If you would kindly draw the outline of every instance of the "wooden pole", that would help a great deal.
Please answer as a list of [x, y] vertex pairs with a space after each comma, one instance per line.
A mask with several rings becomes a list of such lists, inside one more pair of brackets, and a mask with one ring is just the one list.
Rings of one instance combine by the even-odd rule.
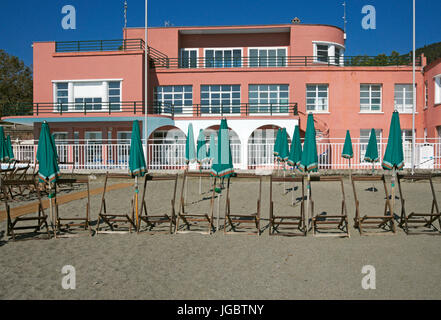
[[54, 227], [54, 218], [53, 209], [52, 196], [53, 198], [51, 191], [52, 193], [52, 187], [50, 181], [49, 184], [49, 202], [50, 210], [51, 226], [53, 230], [55, 238], [56, 238], [56, 227]]
[[308, 172], [307, 181], [307, 200], [306, 209], [305, 222], [306, 228], [305, 232], [307, 235], [309, 228], [309, 216], [310, 198], [310, 172]]
[[138, 227], [138, 191], [139, 193], [138, 184], [138, 176], [135, 176], [135, 206], [136, 222], [135, 222], [137, 229]]

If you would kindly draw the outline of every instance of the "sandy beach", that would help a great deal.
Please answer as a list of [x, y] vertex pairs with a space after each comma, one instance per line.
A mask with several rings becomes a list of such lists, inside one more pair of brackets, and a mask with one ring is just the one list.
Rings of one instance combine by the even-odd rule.
[[[153, 234], [146, 232], [127, 234], [101, 234], [90, 236], [84, 230], [81, 237], [64, 239], [7, 241], [5, 220], [0, 223], [0, 299], [441, 299], [441, 236], [407, 235], [398, 226], [396, 235], [362, 236], [353, 226], [355, 208], [352, 187], [347, 176], [344, 181], [345, 197], [349, 219], [350, 238], [293, 237], [269, 236], [268, 228], [269, 206], [269, 178], [264, 176], [262, 189], [261, 236], [239, 235], [224, 235], [222, 229], [212, 235], [190, 234]], [[338, 184], [312, 182], [312, 194], [317, 214], [331, 214], [341, 211], [341, 195]], [[256, 211], [257, 183], [246, 180], [231, 184], [231, 204], [236, 213]], [[431, 196], [427, 183], [403, 183], [408, 211], [430, 211]], [[373, 185], [367, 182], [358, 187], [361, 209], [379, 215], [383, 214], [385, 197], [382, 184], [375, 183], [376, 192], [365, 191]], [[169, 182], [156, 182], [149, 190], [148, 212], [170, 212], [170, 201], [173, 185]], [[298, 185], [292, 186], [276, 183], [272, 192], [278, 211], [287, 214], [300, 207], [291, 205], [292, 191], [295, 199], [302, 197]], [[208, 181], [203, 181], [203, 194], [199, 196], [199, 179], [190, 180], [187, 203], [189, 212], [210, 208]], [[123, 188], [107, 192], [106, 203], [109, 212], [128, 212], [134, 188]], [[76, 273], [76, 290], [62, 289], [62, 268], [66, 265], [74, 266]], [[62, 215], [84, 215], [85, 199], [65, 203], [59, 208]], [[361, 283], [364, 276], [362, 269], [367, 264], [376, 269], [376, 290], [363, 290]], [[101, 193], [91, 197], [91, 221], [94, 229], [100, 206]], [[91, 181], [91, 189], [102, 187], [104, 176]], [[437, 197], [441, 199], [441, 181], [438, 177], [434, 182]], [[223, 190], [219, 215], [224, 218], [225, 194]], [[176, 200], [180, 197], [182, 177], [179, 177]], [[396, 214], [400, 214], [400, 200], [396, 198]], [[14, 202], [12, 206], [24, 205], [24, 200]], [[217, 199], [213, 215], [217, 216]], [[390, 190], [389, 178], [387, 185]]]

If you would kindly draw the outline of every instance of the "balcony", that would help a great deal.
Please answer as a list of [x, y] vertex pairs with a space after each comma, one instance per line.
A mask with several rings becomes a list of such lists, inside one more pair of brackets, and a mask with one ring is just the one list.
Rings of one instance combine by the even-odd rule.
[[[312, 66], [316, 67], [323, 66], [339, 66], [343, 67], [354, 66], [371, 66], [375, 67], [382, 66], [412, 66], [412, 57], [408, 55], [404, 56], [346, 56], [338, 58], [334, 57], [312, 56], [293, 56], [271, 57], [247, 57], [225, 58], [213, 58], [201, 57], [184, 59], [180, 58], [169, 58], [165, 56], [157, 57], [151, 56], [150, 63], [150, 68], [161, 69], [208, 69], [219, 68], [223, 69], [234, 68], [263, 68], [304, 67]], [[421, 57], [416, 57], [416, 65], [421, 67], [422, 63]]]
[[59, 53], [62, 52], [90, 52], [113, 51], [123, 51], [144, 50], [145, 44], [144, 39], [118, 39], [114, 40], [97, 40], [75, 41], [69, 41], [55, 42], [55, 52]]
[[[142, 101], [127, 101], [116, 103], [103, 102], [97, 103], [90, 102], [78, 103], [30, 103], [8, 104], [3, 105], [2, 112], [2, 118], [10, 116], [32, 116], [37, 117], [52, 116], [56, 115], [61, 116], [95, 116], [112, 115], [131, 116], [144, 114], [144, 105]], [[298, 116], [298, 108], [297, 103], [279, 104], [250, 104], [246, 103], [229, 105], [208, 105], [194, 104], [187, 106], [168, 105], [153, 103], [148, 103], [149, 114], [156, 115], [162, 115], [174, 118], [181, 117], [238, 116], [236, 117], [251, 116]]]

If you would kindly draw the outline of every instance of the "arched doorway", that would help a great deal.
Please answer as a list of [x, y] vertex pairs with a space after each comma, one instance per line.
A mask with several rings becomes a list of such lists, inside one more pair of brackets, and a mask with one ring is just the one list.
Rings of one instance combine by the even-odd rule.
[[[229, 136], [232, 155], [233, 165], [236, 169], [241, 163], [241, 142], [239, 137], [237, 133], [229, 127]], [[210, 136], [213, 134], [217, 145], [217, 140], [219, 125], [215, 125], [206, 128], [202, 131], [205, 136], [207, 148], [209, 148]], [[203, 168], [206, 169], [211, 165], [208, 164], [204, 164]], [[195, 133], [196, 136], [199, 133]]]
[[149, 153], [148, 165], [149, 169], [164, 170], [182, 169], [185, 165], [185, 148], [186, 136], [184, 132], [178, 128], [173, 126], [164, 126], [158, 128], [152, 132], [149, 138], [148, 143]]

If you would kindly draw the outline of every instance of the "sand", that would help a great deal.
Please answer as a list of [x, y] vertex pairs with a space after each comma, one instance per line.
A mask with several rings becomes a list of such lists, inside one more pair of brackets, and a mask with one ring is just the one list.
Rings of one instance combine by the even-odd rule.
[[[0, 299], [441, 299], [441, 236], [407, 235], [398, 227], [396, 235], [362, 236], [352, 227], [355, 209], [352, 187], [346, 177], [344, 183], [349, 221], [350, 238], [331, 238], [270, 236], [267, 229], [269, 210], [269, 182], [265, 177], [262, 190], [262, 226], [264, 230], [261, 236], [235, 235], [224, 235], [222, 230], [211, 235], [191, 234], [153, 234], [145, 232], [138, 234], [101, 234], [90, 236], [85, 232], [77, 238], [43, 240], [7, 241], [5, 221], [0, 223]], [[332, 214], [340, 211], [341, 201], [337, 184], [313, 183], [312, 189], [316, 212]], [[233, 182], [231, 191], [232, 207], [237, 212], [250, 212], [256, 209], [257, 185], [251, 181]], [[414, 208], [430, 210], [431, 200], [428, 186], [420, 183], [406, 183], [404, 187], [410, 211]], [[158, 182], [148, 191], [154, 201], [149, 201], [148, 208], [153, 213], [159, 210], [170, 212], [170, 196], [173, 186], [168, 182]], [[126, 188], [109, 192], [106, 198], [108, 211], [128, 212], [133, 189]], [[360, 191], [361, 207], [382, 215], [385, 200], [381, 184], [374, 184], [379, 192]], [[198, 179], [191, 181], [188, 195], [189, 209], [196, 211], [209, 206], [209, 192], [205, 180], [202, 197], [198, 195]], [[282, 196], [283, 183], [274, 187], [274, 196], [279, 212], [291, 211], [291, 191]], [[68, 291], [62, 288], [62, 268], [66, 265], [74, 265], [76, 273], [76, 288]], [[366, 290], [362, 288], [362, 267], [370, 264], [376, 269], [376, 289]], [[63, 215], [84, 215], [85, 199], [67, 203], [61, 208]], [[91, 217], [95, 226], [102, 195], [96, 195], [91, 198]], [[103, 177], [91, 182], [91, 188], [102, 187]], [[437, 179], [435, 186], [437, 196], [441, 199], [441, 182]], [[221, 217], [224, 216], [225, 191], [221, 199]], [[178, 182], [177, 200], [180, 194], [181, 177]], [[360, 190], [370, 187], [373, 183], [365, 183]], [[401, 207], [397, 198], [397, 214]], [[295, 198], [301, 195], [297, 188]], [[21, 200], [16, 206], [27, 203]]]

